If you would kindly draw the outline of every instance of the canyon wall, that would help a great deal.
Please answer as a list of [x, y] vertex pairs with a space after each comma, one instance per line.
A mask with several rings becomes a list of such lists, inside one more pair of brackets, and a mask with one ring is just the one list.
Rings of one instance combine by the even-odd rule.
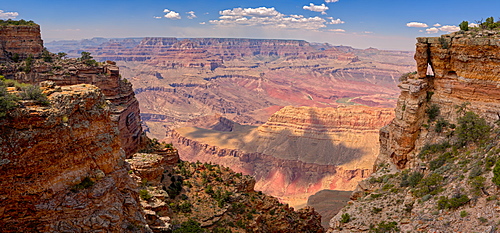
[[427, 231], [432, 232], [496, 232], [499, 219], [498, 184], [498, 174], [500, 147], [499, 141], [500, 75], [500, 47], [498, 31], [472, 27], [467, 31], [460, 31], [439, 37], [417, 38], [415, 58], [419, 72], [407, 76], [399, 85], [401, 91], [395, 111], [395, 118], [391, 123], [380, 130], [380, 152], [371, 177], [361, 182], [351, 197], [352, 202], [331, 219], [328, 232], [356, 232], [379, 229], [394, 230], [405, 232]]
[[179, 150], [181, 158], [188, 161], [212, 162], [225, 165], [238, 172], [254, 176], [257, 180], [256, 189], [280, 198], [285, 202], [295, 206], [304, 205], [307, 197], [323, 189], [351, 190], [356, 186], [357, 182], [368, 176], [378, 152], [378, 129], [392, 119], [393, 115], [389, 109], [356, 106], [352, 107], [338, 108], [285, 107], [274, 114], [265, 125], [257, 127], [242, 126], [232, 122], [215, 117], [214, 119], [202, 118], [203, 125], [193, 121], [187, 125], [205, 128], [184, 127], [173, 130], [167, 133], [166, 142], [172, 142]]
[[95, 86], [84, 84], [69, 86], [56, 86], [52, 83], [44, 82], [41, 88], [47, 95], [51, 105], [41, 106], [25, 100], [21, 104], [25, 107], [19, 107], [8, 113], [7, 117], [0, 119], [0, 188], [0, 224], [3, 232], [69, 232], [107, 231], [122, 232], [132, 229], [146, 232], [144, 217], [140, 206], [135, 184], [129, 176], [127, 166], [124, 162], [125, 154], [121, 147], [117, 124], [111, 120], [111, 111], [102, 92]]
[[[500, 69], [498, 63], [500, 57], [498, 53], [500, 45], [495, 37], [479, 38], [474, 38], [469, 35], [456, 33], [441, 37], [417, 38], [415, 58], [419, 72], [400, 84], [401, 92], [396, 109], [396, 118], [388, 126], [381, 130], [381, 150], [380, 161], [385, 161], [389, 159], [400, 169], [417, 166], [418, 161], [414, 158], [417, 152], [423, 145], [443, 141], [446, 136], [437, 134], [422, 126], [428, 119], [428, 110], [432, 105], [439, 106], [440, 116], [444, 117], [452, 124], [457, 124], [458, 113], [456, 107], [467, 103], [467, 109], [476, 113], [490, 122], [499, 121], [500, 93], [499, 86]], [[434, 75], [427, 75], [428, 65], [432, 70]]]
[[31, 55], [37, 58], [41, 56], [43, 48], [43, 42], [41, 38], [40, 29], [40, 25], [27, 26], [29, 25], [2, 25], [0, 28], [0, 61], [9, 59], [16, 54], [19, 56], [19, 59], [24, 59]]

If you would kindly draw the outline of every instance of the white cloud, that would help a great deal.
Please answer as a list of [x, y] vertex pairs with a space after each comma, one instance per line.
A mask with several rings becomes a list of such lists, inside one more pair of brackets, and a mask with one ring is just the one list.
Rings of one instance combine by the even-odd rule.
[[221, 26], [256, 26], [289, 29], [312, 29], [314, 30], [326, 27], [327, 21], [320, 17], [305, 17], [302, 15], [286, 15], [279, 12], [273, 7], [269, 8], [263, 7], [257, 8], [236, 8], [224, 10], [219, 12], [220, 15], [219, 20], [209, 20], [210, 23]]
[[424, 23], [416, 22], [410, 22], [405, 25], [408, 27], [417, 27], [421, 28], [428, 27], [428, 25]]
[[328, 7], [324, 4], [319, 5], [315, 5], [312, 3], [311, 2], [309, 6], [303, 6], [303, 7], [304, 10], [308, 10], [316, 12], [321, 12], [321, 14], [326, 14], [326, 12], [324, 12], [330, 8]]
[[203, 25], [207, 23], [205, 22], [200, 22], [199, 24]]
[[185, 13], [187, 13], [188, 14], [187, 18], [189, 19], [193, 19], [198, 17], [196, 16], [194, 11], [190, 11]]
[[172, 11], [168, 9], [164, 9], [163, 13], [168, 13], [163, 16], [166, 18], [175, 20], [176, 19], [181, 19], [181, 18], [180, 14], [174, 11]]
[[369, 31], [365, 31], [362, 33], [368, 34], [372, 34], [374, 32]]
[[447, 32], [453, 32], [458, 31], [461, 29], [457, 26], [451, 25], [444, 25], [446, 26], [441, 26], [443, 27], [439, 28], [439, 30]]
[[435, 27], [430, 28], [426, 29], [426, 33], [429, 34], [435, 33], [439, 32], [439, 29]]
[[479, 25], [480, 24], [473, 23], [469, 23], [469, 27], [478, 27]]
[[331, 18], [331, 21], [326, 24], [341, 24], [346, 23], [340, 19], [335, 19]]
[[0, 10], [0, 19], [14, 19], [19, 15], [18, 12], [5, 12], [2, 10]]
[[332, 3], [337, 2], [340, 0], [325, 0], [326, 3]]
[[157, 19], [161, 19], [163, 17], [159, 16], [161, 17], [157, 16], [153, 16], [153, 18]]
[[336, 32], [345, 32], [345, 30], [343, 29], [330, 29], [327, 31]]
[[437, 23], [432, 26], [436, 27], [440, 27], [442, 25], [438, 23]]

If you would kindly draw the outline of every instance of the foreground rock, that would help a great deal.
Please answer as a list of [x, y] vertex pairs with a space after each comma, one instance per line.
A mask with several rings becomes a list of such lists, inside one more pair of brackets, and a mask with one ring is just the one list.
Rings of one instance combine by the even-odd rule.
[[50, 105], [44, 106], [22, 102], [23, 107], [16, 108], [0, 121], [0, 203], [0, 223], [3, 232], [77, 232], [104, 231], [123, 232], [132, 230], [145, 232], [147, 228], [139, 202], [135, 184], [128, 174], [124, 151], [121, 148], [119, 133], [116, 123], [111, 120], [111, 112], [101, 91], [93, 85], [57, 86], [45, 84], [44, 92], [49, 95]]
[[[396, 109], [396, 118], [380, 131], [381, 150], [375, 167], [376, 172], [368, 179], [360, 183], [352, 198], [356, 200], [345, 208], [331, 220], [329, 232], [355, 232], [367, 230], [449, 232], [497, 232], [500, 208], [498, 182], [500, 164], [499, 160], [500, 150], [498, 139], [500, 133], [498, 127], [500, 100], [499, 78], [500, 68], [499, 58], [500, 46], [497, 42], [498, 34], [474, 29], [469, 32], [459, 32], [437, 38], [418, 38], [417, 49], [415, 56], [419, 72], [410, 76], [400, 84], [401, 92]], [[425, 75], [429, 65], [434, 75]], [[484, 36], [475, 37], [478, 33]]]
[[145, 210], [148, 223], [155, 232], [161, 232], [174, 229], [178, 231], [200, 229], [204, 229], [216, 232], [324, 232], [320, 222], [322, 217], [310, 207], [304, 208], [297, 211], [287, 205], [280, 203], [277, 199], [258, 192], [254, 191], [255, 179], [236, 173], [225, 167], [209, 164], [182, 162], [172, 166], [177, 151], [167, 148], [165, 153], [160, 154], [147, 154], [139, 153], [129, 160], [137, 181], [141, 187], [141, 203]]

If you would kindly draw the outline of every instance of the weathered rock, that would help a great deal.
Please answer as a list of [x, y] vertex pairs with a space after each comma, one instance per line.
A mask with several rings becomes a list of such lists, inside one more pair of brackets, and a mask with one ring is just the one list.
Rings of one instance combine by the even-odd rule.
[[50, 106], [26, 105], [10, 112], [6, 118], [0, 119], [0, 157], [3, 162], [0, 171], [0, 223], [3, 232], [75, 232], [106, 231], [121, 232], [133, 230], [146, 231], [142, 210], [138, 203], [138, 195], [133, 180], [128, 176], [125, 161], [125, 154], [121, 148], [119, 133], [116, 123], [111, 120], [111, 112], [101, 91], [95, 86], [85, 84], [59, 87], [52, 84], [44, 84], [45, 92], [49, 94]]
[[37, 58], [41, 56], [43, 48], [43, 42], [41, 38], [40, 30], [40, 26], [38, 25], [29, 26], [25, 25], [4, 25], [0, 27], [0, 61], [5, 60], [9, 60], [15, 54], [19, 55], [19, 59], [24, 59], [31, 55]]

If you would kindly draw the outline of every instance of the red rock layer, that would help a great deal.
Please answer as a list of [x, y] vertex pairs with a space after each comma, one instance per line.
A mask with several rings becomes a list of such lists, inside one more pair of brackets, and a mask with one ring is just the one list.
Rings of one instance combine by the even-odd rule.
[[[414, 166], [418, 163], [414, 155], [419, 152], [414, 149], [419, 148], [425, 144], [436, 143], [444, 140], [444, 135], [439, 135], [423, 126], [427, 118], [426, 110], [432, 105], [437, 105], [440, 109], [440, 116], [451, 123], [457, 124], [457, 106], [469, 102], [467, 109], [475, 112], [491, 123], [498, 121], [498, 109], [500, 109], [500, 68], [499, 64], [500, 56], [500, 44], [496, 38], [472, 38], [459, 33], [439, 37], [427, 38], [417, 38], [415, 58], [418, 68], [418, 73], [400, 84], [401, 92], [396, 109], [396, 117], [389, 125], [381, 130], [381, 150], [378, 162], [385, 162], [390, 161], [395, 164], [401, 169]], [[434, 75], [427, 75], [427, 66], [430, 66]]]
[[35, 58], [40, 57], [43, 49], [43, 42], [41, 38], [40, 29], [40, 25], [32, 26], [7, 25], [5, 26], [0, 26], [0, 60], [4, 60], [8, 57], [12, 57], [14, 54], [18, 54], [20, 59], [26, 59], [29, 55], [33, 55]]
[[[89, 232], [93, 231], [122, 232], [132, 228], [142, 232], [146, 229], [138, 227], [145, 224], [134, 183], [128, 175], [128, 170], [124, 162], [125, 156], [122, 150], [117, 125], [111, 119], [111, 113], [107, 106], [104, 96], [96, 86], [82, 84], [82, 85], [46, 88], [45, 92], [49, 94], [50, 106], [46, 107], [25, 104], [25, 108], [17, 108], [5, 118], [0, 120], [0, 225], [3, 232]], [[95, 182], [82, 187], [82, 183], [89, 179]]]

